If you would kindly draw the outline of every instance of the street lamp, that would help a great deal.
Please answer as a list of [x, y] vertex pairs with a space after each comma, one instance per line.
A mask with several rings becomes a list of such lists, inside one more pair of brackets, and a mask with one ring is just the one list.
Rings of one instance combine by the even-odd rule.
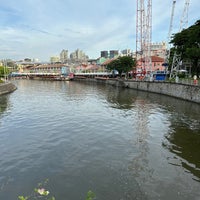
[[3, 62], [4, 68], [4, 81], [6, 82], [7, 81], [6, 76], [6, 67], [7, 63], [5, 59]]

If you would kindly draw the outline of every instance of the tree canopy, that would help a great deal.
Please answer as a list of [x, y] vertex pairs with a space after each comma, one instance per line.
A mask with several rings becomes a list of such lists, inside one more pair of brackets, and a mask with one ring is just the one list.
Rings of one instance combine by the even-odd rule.
[[177, 53], [181, 54], [182, 58], [182, 60], [190, 60], [192, 64], [192, 73], [195, 73], [200, 75], [200, 68], [199, 64], [200, 60], [200, 20], [198, 20], [195, 24], [186, 29], [185, 29], [178, 33], [174, 34], [170, 43], [172, 43], [174, 46]]
[[4, 75], [9, 73], [9, 72], [8, 68], [3, 67], [5, 66], [0, 66], [0, 77], [3, 77]]
[[110, 70], [117, 70], [119, 73], [121, 77], [122, 73], [126, 73], [130, 71], [135, 67], [136, 67], [136, 63], [135, 59], [134, 59], [130, 56], [122, 56], [124, 57], [119, 57], [116, 59], [112, 61], [107, 65], [107, 69]]

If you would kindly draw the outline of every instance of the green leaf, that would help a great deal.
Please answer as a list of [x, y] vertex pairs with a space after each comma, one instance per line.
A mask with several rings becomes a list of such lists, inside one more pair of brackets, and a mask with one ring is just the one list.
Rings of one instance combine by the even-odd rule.
[[18, 199], [21, 200], [28, 200], [28, 197], [20, 196], [18, 196]]
[[96, 197], [95, 193], [90, 190], [89, 190], [87, 194], [86, 200], [92, 200]]

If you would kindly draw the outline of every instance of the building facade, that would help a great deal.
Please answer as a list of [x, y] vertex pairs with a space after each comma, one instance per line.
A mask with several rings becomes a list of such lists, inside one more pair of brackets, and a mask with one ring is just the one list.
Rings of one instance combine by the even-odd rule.
[[109, 56], [110, 58], [114, 58], [118, 56], [119, 55], [119, 51], [117, 50], [110, 50], [110, 55]]
[[152, 43], [151, 46], [151, 56], [157, 56], [163, 58], [165, 58], [166, 54], [167, 46], [165, 42], [162, 42], [158, 43]]
[[62, 63], [66, 63], [68, 60], [68, 50], [65, 50], [63, 49], [60, 54], [60, 60]]
[[77, 51], [76, 49], [74, 53], [73, 51], [70, 55], [70, 59], [76, 61], [80, 60], [81, 61], [85, 61], [89, 59], [89, 57], [81, 50], [77, 49]]
[[50, 58], [50, 62], [53, 63], [61, 62], [60, 61], [60, 57], [58, 56], [51, 56]]
[[101, 57], [106, 58], [108, 58], [109, 54], [108, 56], [108, 51], [101, 51]]

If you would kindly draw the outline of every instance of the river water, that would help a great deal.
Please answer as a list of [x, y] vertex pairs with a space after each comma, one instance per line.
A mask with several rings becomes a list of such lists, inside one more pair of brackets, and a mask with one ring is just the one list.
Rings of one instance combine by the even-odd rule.
[[94, 83], [64, 82], [54, 82], [30, 80], [17, 80], [13, 83], [19, 88], [9, 95], [0, 96], [0, 200], [17, 200], [19, 195], [30, 196], [38, 183], [43, 183], [48, 178], [48, 182], [45, 186], [57, 200], [84, 200], [88, 191], [91, 190], [95, 193], [98, 200], [170, 200], [189, 200], [200, 200], [200, 105], [160, 95], [140, 92], [134, 90], [117, 88]]

